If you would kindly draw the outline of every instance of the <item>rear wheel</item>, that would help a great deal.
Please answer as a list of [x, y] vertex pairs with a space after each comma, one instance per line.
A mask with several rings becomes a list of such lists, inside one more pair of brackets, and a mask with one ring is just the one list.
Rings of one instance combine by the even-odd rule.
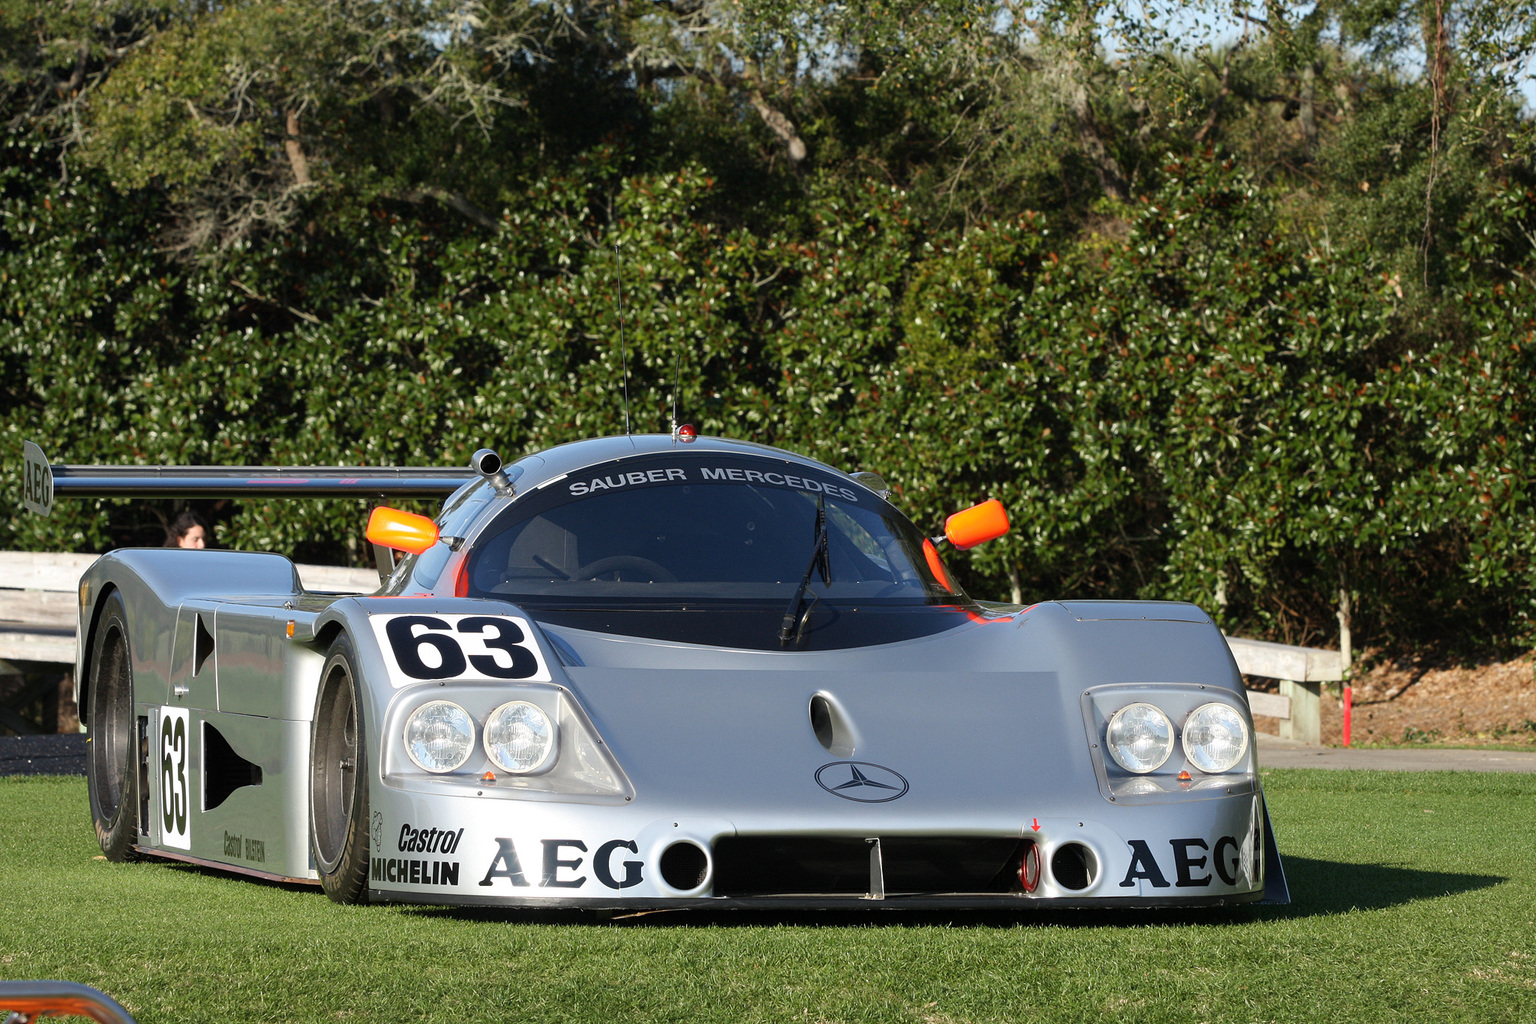
[[139, 823], [131, 657], [122, 595], [115, 591], [106, 598], [90, 642], [87, 703], [90, 738], [87, 767], [89, 801], [99, 845], [109, 861], [134, 860]]
[[366, 902], [369, 853], [367, 763], [356, 654], [349, 636], [342, 634], [331, 644], [323, 670], [311, 732], [310, 785], [311, 849], [322, 886], [332, 900], [345, 904]]

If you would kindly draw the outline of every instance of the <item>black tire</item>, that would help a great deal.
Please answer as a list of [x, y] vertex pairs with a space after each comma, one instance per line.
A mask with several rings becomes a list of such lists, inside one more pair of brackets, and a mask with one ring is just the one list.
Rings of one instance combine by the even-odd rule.
[[365, 735], [356, 654], [349, 636], [341, 633], [331, 645], [323, 669], [311, 731], [310, 772], [310, 802], [311, 850], [323, 889], [333, 901], [344, 904], [367, 903], [369, 848], [369, 805]]
[[115, 590], [106, 598], [91, 637], [87, 703], [90, 738], [87, 761], [88, 792], [94, 826], [101, 849], [109, 861], [120, 862], [137, 859], [136, 845], [139, 828], [139, 802], [131, 654], [123, 598]]

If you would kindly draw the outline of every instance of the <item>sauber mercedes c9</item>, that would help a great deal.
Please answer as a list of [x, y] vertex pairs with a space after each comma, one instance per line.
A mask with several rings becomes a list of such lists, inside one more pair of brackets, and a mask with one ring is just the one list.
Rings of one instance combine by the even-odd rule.
[[1255, 762], [1250, 711], [1226, 640], [1201, 609], [1177, 602], [1045, 601], [1025, 608], [972, 601], [945, 570], [941, 551], [981, 543], [1008, 529], [1002, 507], [991, 501], [951, 517], [944, 536], [929, 538], [892, 504], [878, 476], [843, 472], [780, 449], [676, 432], [570, 443], [506, 464], [484, 449], [466, 470], [51, 466], [34, 444], [26, 448], [28, 506], [46, 512], [56, 496], [442, 496], [436, 519], [376, 507], [366, 534], [381, 552], [381, 586], [369, 595], [308, 592], [282, 554], [130, 548], [104, 554], [80, 580], [77, 698], [92, 736], [87, 784], [97, 834], [107, 858], [163, 857], [267, 878], [318, 883], [335, 901], [593, 908], [909, 906], [1006, 907], [1215, 906], [1288, 899]]

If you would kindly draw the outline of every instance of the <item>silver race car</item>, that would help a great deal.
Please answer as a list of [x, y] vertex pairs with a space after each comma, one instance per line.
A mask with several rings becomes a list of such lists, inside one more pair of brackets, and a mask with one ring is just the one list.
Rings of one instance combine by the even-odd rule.
[[1224, 636], [1199, 608], [1182, 603], [1061, 601], [1022, 607], [975, 603], [947, 575], [939, 548], [980, 544], [1008, 528], [996, 501], [951, 516], [944, 538], [928, 538], [889, 502], [884, 483], [773, 448], [674, 432], [573, 442], [505, 465], [486, 449], [464, 470], [56, 467], [27, 445], [26, 504], [44, 512], [56, 496], [445, 495], [436, 520], [377, 507], [367, 535], [384, 553], [379, 591], [365, 596], [306, 592], [290, 559], [271, 553], [124, 548], [102, 556], [80, 580], [78, 698], [93, 737], [87, 781], [96, 830], [108, 859], [159, 856], [277, 880], [318, 882], [333, 900], [615, 909], [740, 906], [1152, 907], [1225, 905], [1288, 900], [1254, 757], [1251, 715]]

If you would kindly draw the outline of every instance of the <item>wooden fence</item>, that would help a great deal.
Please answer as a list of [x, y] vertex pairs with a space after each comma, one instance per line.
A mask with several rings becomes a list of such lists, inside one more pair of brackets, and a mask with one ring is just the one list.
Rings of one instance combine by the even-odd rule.
[[[49, 727], [50, 721], [28, 722], [21, 709], [46, 701], [51, 687], [63, 691], [72, 688], [68, 675], [75, 661], [76, 594], [79, 578], [97, 556], [0, 551], [0, 725], [17, 732]], [[1249, 689], [1248, 698], [1253, 714], [1279, 719], [1280, 736], [1312, 744], [1320, 743], [1321, 682], [1342, 680], [1343, 668], [1338, 652], [1231, 637], [1227, 640], [1239, 669], [1244, 675], [1280, 680], [1279, 695]], [[376, 589], [379, 577], [373, 570], [301, 565], [297, 567], [306, 589], [363, 593]], [[65, 706], [57, 716], [64, 727], [74, 711]], [[71, 666], [60, 681], [58, 666]]]
[[[80, 577], [97, 556], [24, 552], [0, 552], [0, 730], [21, 733], [71, 731], [78, 727], [78, 711], [73, 704], [73, 667], [76, 655], [77, 591]], [[305, 589], [364, 594], [378, 588], [379, 578], [376, 571], [301, 564], [297, 567]]]

